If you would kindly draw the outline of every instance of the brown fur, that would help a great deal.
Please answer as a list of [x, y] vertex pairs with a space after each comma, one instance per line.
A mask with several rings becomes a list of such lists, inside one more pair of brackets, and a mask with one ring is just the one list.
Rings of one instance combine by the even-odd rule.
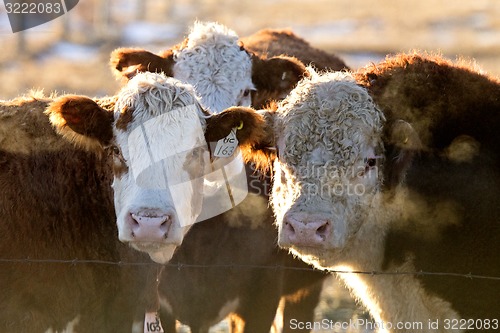
[[174, 77], [172, 69], [174, 63], [172, 50], [170, 50], [163, 52], [157, 55], [145, 50], [130, 48], [120, 48], [113, 51], [110, 56], [110, 67], [114, 74], [119, 78], [125, 78], [128, 80], [132, 78], [138, 72], [144, 72], [148, 71], [155, 72], [163, 72], [165, 75]]
[[[500, 142], [497, 130], [500, 126], [500, 80], [481, 73], [471, 65], [463, 62], [454, 63], [440, 56], [414, 53], [392, 56], [379, 64], [368, 66], [357, 73], [358, 81], [367, 87], [388, 118], [389, 123], [401, 118], [412, 124], [423, 144], [423, 151], [415, 159], [407, 173], [405, 183], [412, 191], [412, 197], [421, 198], [422, 212], [446, 203], [453, 210], [436, 221], [442, 226], [433, 224], [434, 236], [422, 216], [410, 222], [410, 228], [393, 228], [387, 237], [385, 265], [389, 266], [412, 257], [417, 270], [440, 272], [456, 272], [500, 276], [500, 230], [498, 226], [500, 187]], [[463, 318], [488, 318], [498, 313], [498, 299], [495, 295], [500, 294], [499, 284], [489, 280], [421, 277], [421, 281], [427, 289], [451, 302]], [[445, 151], [457, 140], [465, 135], [478, 143], [479, 147], [472, 160], [458, 161], [449, 158]], [[447, 225], [448, 220], [454, 222]]]
[[0, 149], [5, 151], [23, 153], [27, 154], [34, 151], [43, 150], [57, 150], [65, 147], [69, 147], [69, 143], [59, 137], [53, 129], [47, 117], [41, 111], [53, 100], [49, 97], [45, 97], [42, 92], [32, 92], [27, 95], [8, 101], [0, 103]]
[[207, 142], [213, 142], [223, 138], [228, 135], [232, 128], [241, 127], [236, 133], [237, 139], [241, 145], [251, 145], [262, 140], [265, 135], [263, 131], [264, 127], [264, 118], [253, 110], [249, 108], [232, 107], [218, 114], [212, 115], [207, 121], [206, 133], [205, 135]]
[[262, 108], [268, 103], [274, 100], [281, 100], [291, 91], [302, 77], [307, 74], [305, 66], [297, 59], [293, 57], [283, 56], [278, 56], [270, 58], [259, 56], [254, 54], [252, 58], [252, 80], [257, 90], [252, 93], [252, 105], [256, 108]]
[[117, 120], [115, 124], [116, 128], [122, 130], [122, 131], [126, 131], [128, 126], [133, 120], [133, 114], [134, 108], [130, 107], [126, 107], [121, 110], [120, 115]]
[[[110, 144], [113, 137], [111, 124], [113, 121], [113, 113], [100, 107], [96, 101], [84, 96], [68, 95], [54, 99], [48, 106], [44, 112], [49, 118], [57, 133], [64, 137], [67, 141], [72, 142], [75, 146], [98, 154], [102, 152], [104, 147]], [[113, 103], [113, 99], [105, 98], [103, 104], [112, 108]]]
[[[287, 29], [263, 29], [252, 35], [241, 39], [243, 44], [246, 49], [254, 54], [254, 66], [252, 79], [258, 88], [256, 92], [252, 95], [252, 106], [259, 109], [265, 107], [270, 101], [283, 99], [306, 73], [305, 68], [301, 63], [308, 65], [312, 65], [318, 69], [323, 70], [348, 70], [349, 68], [341, 59], [334, 55], [313, 47], [306, 41]], [[296, 63], [296, 67], [287, 69], [280, 66], [279, 60], [274, 60], [282, 57], [292, 57]], [[282, 83], [278, 80], [284, 73], [287, 80]], [[268, 75], [269, 71], [274, 75]], [[269, 80], [269, 78], [274, 78], [274, 80]]]
[[283, 55], [295, 57], [306, 65], [312, 65], [318, 69], [341, 70], [347, 70], [350, 68], [340, 58], [335, 55], [327, 53], [324, 51], [313, 47], [306, 41], [288, 29], [263, 29], [247, 37], [241, 38], [242, 43], [248, 51], [267, 57], [271, 57]]

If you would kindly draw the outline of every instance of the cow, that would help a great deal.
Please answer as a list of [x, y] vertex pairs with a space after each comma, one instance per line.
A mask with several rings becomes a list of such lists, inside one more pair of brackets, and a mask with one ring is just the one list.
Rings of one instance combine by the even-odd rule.
[[[109, 159], [78, 149], [55, 133], [48, 118], [43, 112], [56, 97], [46, 96], [39, 92], [34, 92], [0, 104], [0, 223], [0, 284], [2, 288], [0, 295], [0, 332], [130, 332], [134, 318], [140, 310], [143, 314], [156, 290], [148, 290], [149, 272], [154, 273], [158, 269], [148, 258], [118, 241], [112, 200], [113, 196], [111, 187], [112, 175]], [[138, 266], [119, 266], [121, 262], [138, 262]], [[100, 103], [107, 104], [103, 98]]]
[[271, 200], [278, 228], [278, 244], [318, 268], [333, 272], [368, 310], [374, 321], [359, 323], [359, 329], [373, 327], [382, 332], [460, 332], [482, 328], [498, 330], [500, 229], [497, 222], [500, 211], [499, 137], [494, 131], [500, 124], [500, 80], [475, 70], [472, 66], [449, 61], [440, 56], [423, 54], [399, 54], [353, 73], [337, 72], [318, 74], [313, 69], [275, 110], [263, 111], [270, 134], [263, 142], [274, 142], [277, 151], [273, 166], [274, 178]]
[[247, 51], [239, 41], [236, 33], [223, 25], [213, 22], [195, 22], [185, 40], [171, 48], [155, 54], [144, 49], [130, 48], [118, 48], [111, 53], [110, 64], [112, 70], [118, 78], [129, 79], [139, 72], [162, 72], [192, 85], [200, 96], [203, 104], [210, 112], [219, 112], [232, 106], [251, 106], [251, 92], [255, 90], [267, 95], [270, 90], [288, 93], [305, 72], [305, 65], [293, 57], [279, 55], [271, 57], [260, 57]]
[[[328, 53], [320, 49], [311, 46], [309, 42], [298, 36], [291, 29], [262, 29], [251, 35], [240, 39], [246, 50], [253, 53], [256, 57], [260, 57], [264, 59], [281, 56], [286, 56], [298, 59], [305, 65], [313, 66], [318, 70], [328, 70], [341, 71], [350, 69], [348, 65], [336, 55]], [[259, 109], [264, 107], [271, 102], [283, 99], [289, 93], [291, 89], [285, 89], [273, 82], [269, 82], [266, 76], [267, 70], [258, 70], [258, 67], [253, 73], [253, 80], [257, 87], [261, 87], [252, 93], [252, 107]], [[308, 74], [305, 69], [301, 76], [296, 76], [297, 81], [292, 82], [288, 87], [293, 88], [301, 77]]]

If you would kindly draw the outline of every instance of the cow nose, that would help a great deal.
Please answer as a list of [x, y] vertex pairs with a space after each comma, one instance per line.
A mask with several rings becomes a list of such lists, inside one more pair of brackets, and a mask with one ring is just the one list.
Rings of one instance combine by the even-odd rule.
[[133, 239], [137, 241], [162, 242], [167, 238], [170, 227], [173, 222], [173, 213], [169, 212], [155, 212], [144, 211], [140, 212], [131, 212], [130, 214], [129, 223]]
[[329, 220], [319, 216], [303, 216], [297, 217], [292, 215], [288, 215], [284, 217], [282, 230], [281, 243], [285, 244], [303, 246], [313, 246], [311, 247], [319, 246], [328, 239], [332, 230], [331, 223]]

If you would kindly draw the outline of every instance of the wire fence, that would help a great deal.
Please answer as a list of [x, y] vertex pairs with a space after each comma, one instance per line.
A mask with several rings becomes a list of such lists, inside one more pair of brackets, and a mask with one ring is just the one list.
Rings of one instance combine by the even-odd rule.
[[[7, 264], [64, 264], [75, 265], [89, 264], [104, 265], [127, 266], [141, 266], [160, 265], [154, 262], [135, 262], [119, 261], [75, 259], [36, 259], [26, 258], [18, 259], [0, 258], [0, 263]], [[470, 279], [479, 279], [500, 281], [500, 276], [493, 276], [468, 273], [439, 272], [417, 271], [379, 271], [335, 270], [324, 270], [329, 273], [344, 274], [349, 274], [370, 275], [374, 276], [379, 275], [402, 275], [427, 276], [460, 277]], [[176, 268], [180, 270], [188, 268], [209, 268], [232, 269], [260, 269], [283, 270], [314, 271], [321, 271], [312, 267], [296, 267], [277, 264], [275, 265], [252, 265], [228, 263], [226, 264], [203, 264], [181, 263], [167, 263], [162, 266]]]

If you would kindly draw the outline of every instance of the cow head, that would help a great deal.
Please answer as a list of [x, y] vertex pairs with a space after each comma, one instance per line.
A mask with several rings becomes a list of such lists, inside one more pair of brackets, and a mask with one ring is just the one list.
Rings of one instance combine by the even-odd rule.
[[211, 154], [207, 141], [216, 141], [225, 137], [233, 130], [240, 145], [251, 144], [252, 140], [260, 135], [255, 129], [263, 122], [262, 117], [250, 109], [229, 110], [213, 116], [204, 111], [191, 86], [157, 73], [142, 73], [131, 79], [115, 98], [109, 110], [89, 98], [78, 96], [64, 96], [55, 100], [46, 111], [59, 133], [90, 150], [98, 152], [107, 149], [112, 151], [114, 178], [113, 189], [119, 239], [137, 249], [149, 253], [152, 259], [158, 262], [166, 262], [171, 258], [176, 247], [180, 245], [185, 234], [200, 215], [204, 198], [205, 178], [214, 168], [211, 164]]
[[196, 22], [184, 42], [159, 54], [154, 54], [145, 50], [120, 48], [112, 52], [110, 62], [112, 69], [118, 77], [130, 79], [138, 72], [148, 71], [155, 72], [161, 72], [193, 85], [197, 93], [201, 96], [202, 102], [211, 112], [219, 112], [231, 106], [250, 106], [252, 101], [260, 105], [270, 99], [284, 97], [295, 85], [305, 72], [305, 66], [297, 59], [285, 56], [273, 57], [269, 59], [250, 54], [239, 42], [236, 33], [222, 25], [211, 22], [206, 23]]
[[[344, 249], [366, 221], [372, 217], [371, 213], [380, 207], [382, 189], [395, 184], [400, 180], [413, 151], [418, 147], [418, 140], [409, 124], [401, 121], [390, 124], [385, 124], [385, 118], [365, 89], [356, 84], [351, 74], [343, 72], [328, 73], [319, 75], [312, 70], [310, 77], [303, 79], [284, 101], [280, 103], [275, 112], [268, 112], [266, 116], [273, 130], [277, 156], [273, 164], [274, 177], [271, 204], [275, 214], [279, 232], [278, 243], [281, 247], [289, 248], [307, 261], [308, 256], [315, 258], [330, 258]], [[391, 174], [392, 183], [384, 183], [384, 174]], [[386, 159], [386, 152], [390, 145], [391, 153], [390, 161]], [[394, 170], [392, 174], [383, 168]]]

